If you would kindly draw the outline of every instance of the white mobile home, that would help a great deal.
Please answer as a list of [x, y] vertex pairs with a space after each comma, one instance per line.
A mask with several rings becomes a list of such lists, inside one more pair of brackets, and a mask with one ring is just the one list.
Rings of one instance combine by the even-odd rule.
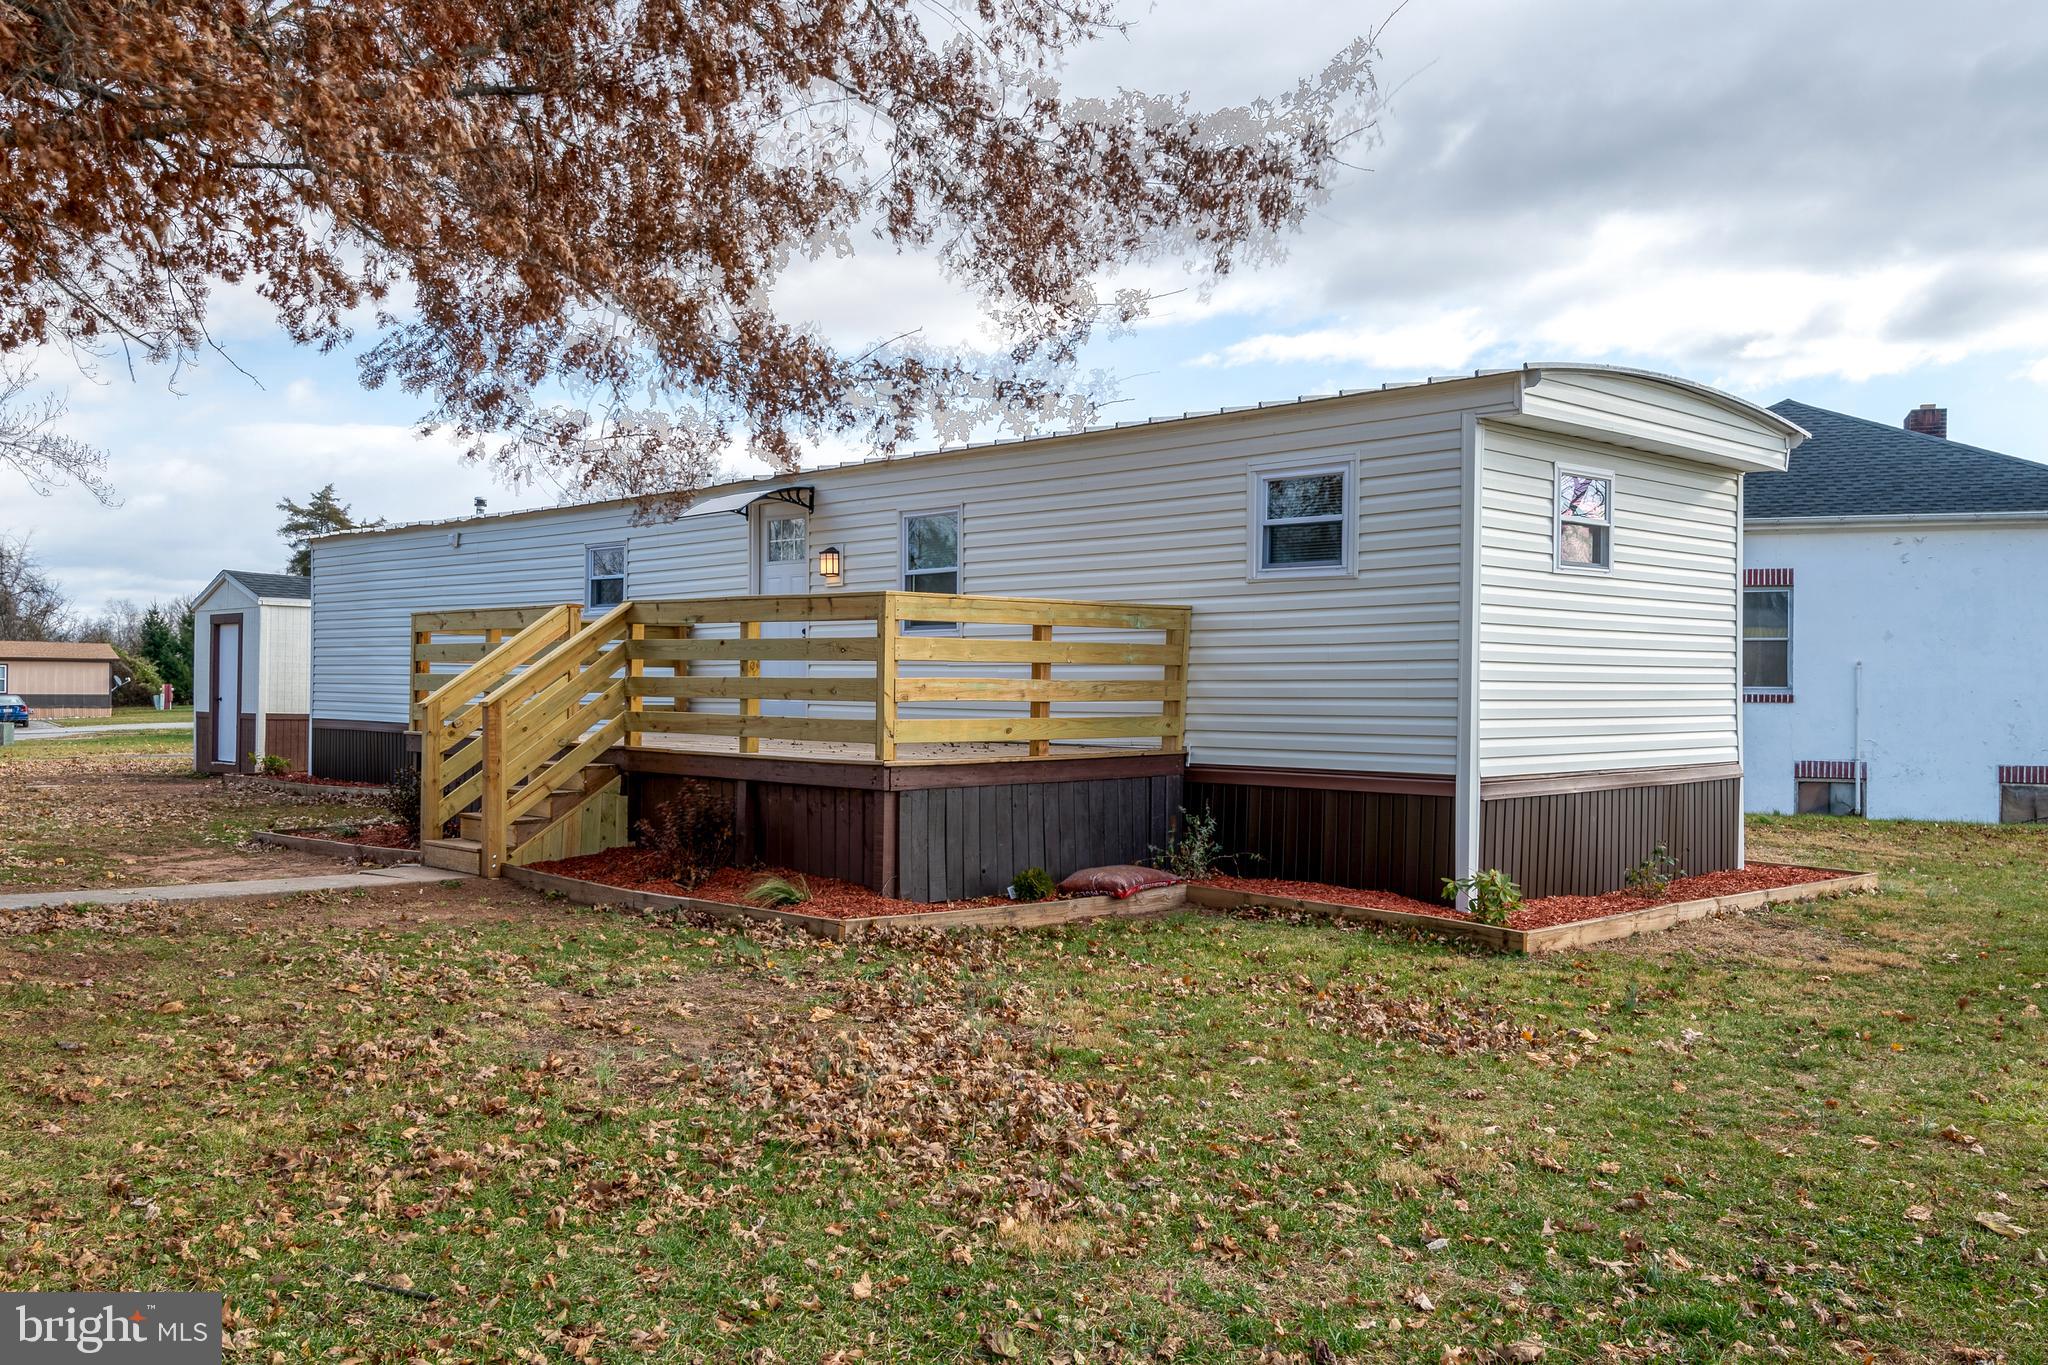
[[[558, 603], [620, 631], [619, 669], [593, 675], [567, 742], [630, 735], [603, 755], [626, 775], [697, 776], [733, 784], [766, 847], [837, 846], [832, 866], [931, 900], [1002, 883], [1032, 849], [1050, 867], [1081, 854], [1054, 826], [1105, 826], [1098, 799], [1150, 806], [1088, 852], [1140, 856], [1177, 805], [1216, 812], [1227, 844], [1262, 855], [1261, 872], [1432, 894], [1453, 870], [1503, 866], [1533, 892], [1606, 890], [1660, 841], [1697, 871], [1740, 864], [1739, 503], [1743, 474], [1782, 468], [1801, 428], [1761, 408], [1678, 379], [1592, 366], [1533, 367], [842, 466], [708, 491], [682, 519], [641, 525], [623, 501], [341, 534], [314, 542], [312, 754], [315, 772], [376, 778], [403, 760], [435, 667], [477, 662]], [[1117, 658], [1160, 666], [1149, 683], [1106, 665], [1099, 645], [1053, 639], [1055, 628], [1103, 631], [1140, 621], [1161, 643]], [[780, 827], [833, 783], [848, 804], [805, 838]], [[480, 761], [467, 728], [425, 742], [430, 762], [447, 742], [450, 782]], [[898, 732], [981, 743], [980, 749], [897, 752]], [[723, 681], [661, 680], [679, 659], [727, 665]], [[871, 773], [844, 753], [799, 748], [875, 735]], [[1028, 788], [1082, 806], [1033, 822]], [[882, 646], [826, 645], [852, 619]], [[481, 639], [466, 649], [434, 641], [466, 620]], [[881, 601], [880, 593], [933, 593], [951, 601]], [[483, 713], [442, 698], [465, 728]], [[891, 621], [907, 605], [946, 616]], [[931, 717], [1009, 715], [1006, 725]], [[648, 627], [693, 638], [650, 644]], [[1091, 794], [1095, 781], [1147, 784]], [[475, 776], [447, 791], [473, 798]]]
[[2048, 819], [2048, 707], [2041, 701], [2048, 664], [2048, 478], [2048, 465], [1947, 440], [1947, 411], [1927, 404], [1896, 427], [1790, 401], [1772, 409], [1813, 432], [1784, 473], [1758, 477], [1745, 489], [1747, 802], [1750, 811], [1860, 813], [1878, 817], [2029, 822]]
[[253, 771], [265, 755], [281, 755], [295, 771], [307, 769], [310, 701], [311, 599], [309, 580], [302, 576], [222, 570], [194, 601], [194, 767], [202, 772]]

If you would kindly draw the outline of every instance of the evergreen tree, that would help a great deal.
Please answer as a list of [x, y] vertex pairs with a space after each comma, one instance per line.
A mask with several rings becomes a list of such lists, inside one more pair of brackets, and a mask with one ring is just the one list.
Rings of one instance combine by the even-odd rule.
[[140, 658], [149, 663], [163, 681], [172, 685], [175, 701], [188, 703], [192, 700], [193, 670], [193, 638], [194, 622], [189, 606], [185, 606], [179, 618], [159, 604], [152, 603], [143, 618], [137, 652]]
[[311, 575], [310, 539], [345, 530], [374, 528], [386, 524], [382, 518], [372, 521], [356, 521], [349, 505], [338, 500], [333, 483], [329, 483], [315, 492], [303, 505], [289, 498], [281, 499], [275, 506], [287, 515], [278, 532], [293, 551], [287, 563], [286, 572], [297, 575]]

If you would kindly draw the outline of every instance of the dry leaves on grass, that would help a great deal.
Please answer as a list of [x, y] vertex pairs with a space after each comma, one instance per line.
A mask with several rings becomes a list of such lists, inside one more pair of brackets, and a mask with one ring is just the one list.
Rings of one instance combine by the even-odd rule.
[[1514, 1051], [1527, 1049], [1536, 1042], [1536, 1035], [1499, 1007], [1458, 995], [1433, 997], [1396, 995], [1386, 981], [1373, 977], [1318, 986], [1298, 976], [1295, 980], [1310, 1026], [1365, 1038], [1411, 1044], [1430, 1051], [1449, 1053]]
[[913, 966], [893, 965], [875, 979], [850, 982], [834, 1010], [846, 1028], [803, 1030], [757, 1055], [728, 1058], [711, 1069], [706, 1078], [742, 1108], [762, 1115], [762, 1138], [809, 1150], [886, 1150], [913, 1167], [943, 1169], [970, 1146], [1021, 1153], [1076, 1150], [1083, 1142], [1117, 1139], [1124, 1124], [1116, 1092], [1097, 1083], [1054, 1079], [1035, 1033], [1043, 1028], [1030, 991], [1015, 986], [987, 987], [962, 968], [964, 957], [930, 956]]

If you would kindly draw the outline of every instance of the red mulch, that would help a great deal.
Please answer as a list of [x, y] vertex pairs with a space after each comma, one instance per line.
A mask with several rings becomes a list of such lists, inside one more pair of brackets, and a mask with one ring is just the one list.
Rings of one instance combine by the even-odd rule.
[[256, 774], [272, 781], [278, 781], [310, 786], [359, 789], [379, 787], [384, 784], [362, 781], [353, 781], [319, 777], [302, 771], [291, 771], [280, 774]]
[[[1551, 927], [1672, 903], [1825, 880], [1839, 874], [1806, 867], [1753, 863], [1746, 868], [1674, 879], [1664, 896], [1655, 898], [1624, 890], [1597, 895], [1554, 896], [1529, 900], [1511, 917], [1508, 928], [1523, 930]], [[1216, 876], [1201, 884], [1247, 893], [1413, 913], [1454, 920], [1467, 919], [1446, 903], [1427, 902], [1390, 893], [1293, 880]]]
[[769, 867], [721, 870], [693, 888], [687, 889], [662, 873], [657, 856], [648, 850], [624, 846], [588, 855], [532, 864], [535, 871], [631, 890], [750, 906], [746, 894], [766, 876], [779, 876], [808, 887], [812, 898], [798, 905], [771, 907], [789, 912], [838, 919], [894, 916], [1009, 904], [1008, 899], [996, 897], [938, 903], [925, 903], [888, 898], [856, 883]]
[[354, 836], [345, 836], [330, 830], [307, 829], [283, 831], [302, 837], [347, 844], [356, 844], [383, 848], [410, 849], [418, 847], [407, 826], [398, 822], [359, 825]]

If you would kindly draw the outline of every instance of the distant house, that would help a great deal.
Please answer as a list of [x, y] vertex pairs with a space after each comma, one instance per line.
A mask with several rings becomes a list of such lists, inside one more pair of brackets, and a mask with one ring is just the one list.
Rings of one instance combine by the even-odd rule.
[[20, 695], [38, 719], [110, 716], [111, 700], [119, 658], [112, 647], [104, 643], [0, 641], [0, 694]]
[[306, 576], [222, 570], [196, 600], [194, 610], [195, 767], [202, 771], [252, 771], [262, 755], [280, 755], [297, 771], [307, 767], [311, 590]]
[[1750, 811], [1827, 811], [1891, 817], [1992, 821], [2048, 819], [2048, 591], [2048, 465], [1948, 440], [1946, 410], [1930, 404], [1916, 409], [1897, 427], [1787, 400], [1771, 410], [1810, 432], [1783, 472], [1750, 473], [1745, 483], [1744, 693], [1746, 801]]

